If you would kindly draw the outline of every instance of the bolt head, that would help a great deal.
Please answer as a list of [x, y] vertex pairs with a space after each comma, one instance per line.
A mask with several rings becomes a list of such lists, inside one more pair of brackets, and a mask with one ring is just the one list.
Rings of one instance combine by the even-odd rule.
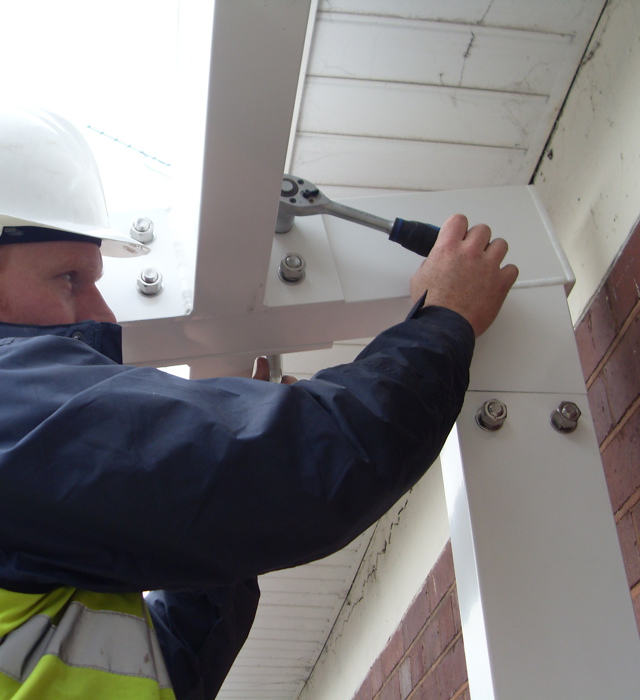
[[505, 404], [497, 399], [491, 399], [483, 404], [478, 410], [475, 417], [477, 424], [483, 429], [489, 431], [495, 431], [501, 428], [507, 417], [507, 408]]
[[283, 258], [280, 263], [278, 271], [278, 275], [282, 281], [291, 284], [295, 284], [299, 283], [304, 279], [306, 263], [303, 257], [294, 253], [287, 253]]
[[286, 255], [285, 262], [286, 267], [290, 270], [297, 270], [302, 266], [302, 262], [300, 257], [294, 254]]
[[130, 229], [130, 236], [136, 240], [144, 244], [152, 242], [155, 237], [153, 221], [147, 217], [139, 217], [132, 222]]
[[136, 231], [140, 232], [144, 232], [148, 231], [151, 226], [151, 220], [146, 217], [141, 217], [136, 219], [133, 225]]
[[501, 402], [496, 400], [492, 400], [487, 403], [486, 409], [487, 415], [496, 420], [500, 420], [506, 418], [506, 406]]
[[137, 288], [139, 292], [145, 296], [154, 296], [160, 293], [163, 289], [163, 278], [161, 273], [156, 268], [148, 267], [142, 270], [137, 280]]
[[157, 282], [159, 275], [158, 271], [154, 268], [145, 268], [141, 273], [141, 277], [144, 282], [149, 283]]
[[576, 421], [580, 418], [581, 414], [580, 410], [576, 404], [572, 402], [562, 402], [559, 407], [560, 411], [565, 418], [572, 421]]
[[559, 432], [566, 433], [572, 432], [576, 429], [581, 413], [580, 409], [575, 403], [567, 401], [562, 401], [556, 410], [552, 412], [550, 419], [552, 427]]

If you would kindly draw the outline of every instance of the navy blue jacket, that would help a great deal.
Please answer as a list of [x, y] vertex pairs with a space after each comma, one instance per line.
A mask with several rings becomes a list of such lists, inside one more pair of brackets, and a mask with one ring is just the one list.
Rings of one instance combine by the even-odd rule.
[[284, 385], [238, 378], [187, 381], [153, 369], [121, 365], [120, 327], [92, 322], [56, 327], [30, 327], [0, 323], [0, 587], [23, 592], [43, 592], [59, 586], [112, 591], [157, 590], [148, 600], [178, 698], [213, 698], [250, 628], [259, 596], [256, 575], [314, 560], [340, 549], [370, 525], [416, 482], [436, 458], [462, 406], [474, 342], [471, 327], [462, 317], [446, 309], [430, 307], [378, 336], [352, 363], [321, 371], [311, 380]]

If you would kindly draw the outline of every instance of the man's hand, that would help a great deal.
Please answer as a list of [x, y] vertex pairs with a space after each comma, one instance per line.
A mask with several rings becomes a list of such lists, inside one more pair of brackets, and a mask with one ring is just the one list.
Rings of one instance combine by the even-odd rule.
[[[269, 363], [266, 357], [258, 357], [255, 361], [252, 376], [253, 379], [268, 381], [270, 380], [270, 368]], [[285, 384], [293, 384], [298, 380], [294, 377], [289, 375], [284, 375], [280, 383]]]
[[496, 317], [519, 272], [517, 267], [511, 264], [500, 267], [508, 251], [507, 243], [502, 239], [491, 240], [491, 229], [482, 223], [467, 230], [468, 222], [463, 215], [454, 215], [444, 223], [432, 251], [411, 279], [410, 290], [414, 303], [428, 290], [425, 306], [442, 306], [458, 312], [470, 322], [477, 337], [489, 327]]

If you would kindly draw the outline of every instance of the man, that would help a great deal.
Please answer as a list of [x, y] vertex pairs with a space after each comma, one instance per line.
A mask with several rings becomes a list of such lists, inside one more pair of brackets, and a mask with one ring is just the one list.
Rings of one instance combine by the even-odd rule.
[[[143, 247], [109, 230], [97, 170], [83, 139], [69, 123], [48, 113], [5, 111], [0, 114], [0, 380], [2, 391], [0, 445], [0, 698], [170, 698], [213, 699], [251, 627], [259, 595], [256, 578], [261, 573], [321, 558], [353, 540], [412, 487], [436, 457], [462, 405], [475, 338], [491, 325], [518, 273], [513, 265], [501, 267], [508, 246], [481, 224], [468, 230], [466, 218], [457, 215], [445, 222], [435, 248], [410, 281], [417, 308], [409, 319], [377, 337], [352, 364], [322, 371], [311, 380], [282, 385], [236, 378], [186, 381], [152, 369], [122, 366], [119, 326], [96, 286], [102, 267], [101, 252], [138, 254]], [[155, 590], [144, 603], [140, 591]]]

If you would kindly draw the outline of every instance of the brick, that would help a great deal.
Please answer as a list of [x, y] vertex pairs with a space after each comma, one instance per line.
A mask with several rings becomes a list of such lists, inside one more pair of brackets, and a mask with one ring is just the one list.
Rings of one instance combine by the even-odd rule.
[[622, 506], [640, 487], [640, 409], [637, 409], [620, 431], [602, 453], [602, 458], [611, 501], [614, 513], [618, 511]]
[[437, 682], [437, 677], [435, 672], [426, 676], [421, 680], [414, 693], [411, 700], [440, 700], [440, 693]]
[[631, 587], [640, 581], [640, 553], [638, 549], [638, 538], [636, 529], [634, 523], [631, 511], [625, 515], [617, 524], [617, 530], [625, 566], [629, 586]]
[[414, 681], [422, 677], [428, 669], [425, 665], [423, 655], [423, 649], [420, 642], [416, 642], [409, 651], [407, 656], [410, 660], [412, 677]]
[[456, 633], [461, 633], [462, 629], [461, 616], [460, 614], [459, 601], [457, 593], [457, 586], [454, 586], [452, 597], [452, 602], [454, 618], [454, 621]]
[[437, 623], [434, 619], [422, 632], [416, 645], [420, 651], [420, 657], [422, 669], [422, 673], [426, 673], [433, 665], [442, 652], [444, 648], [441, 642]]
[[449, 541], [445, 547], [429, 575], [428, 582], [429, 598], [432, 609], [435, 609], [455, 580], [451, 542]]
[[376, 696], [376, 700], [401, 700], [398, 674], [394, 673], [388, 680], [382, 688], [378, 696]]
[[607, 282], [609, 293], [610, 304], [613, 316], [619, 328], [640, 299], [640, 223], [629, 238], [612, 269]]
[[590, 387], [588, 391], [588, 397], [590, 408], [592, 415], [598, 444], [601, 445], [604, 440], [614, 426], [607, 393], [603, 377], [599, 376]]
[[591, 338], [591, 332], [587, 314], [575, 328], [575, 338], [581, 363], [584, 380], [587, 381], [593, 372], [598, 363], [597, 356]]
[[425, 624], [431, 611], [428, 593], [428, 587], [425, 581], [425, 584], [420, 592], [413, 601], [410, 606], [401, 623], [403, 634], [404, 649], [407, 650], [416, 638], [422, 628]]
[[398, 672], [400, 695], [400, 700], [406, 700], [413, 689], [410, 658], [406, 657], [399, 666]]
[[438, 611], [437, 620], [440, 642], [444, 649], [452, 642], [457, 634], [452, 600], [452, 596], [450, 594], [445, 600]]
[[466, 661], [463, 642], [460, 639], [443, 658], [436, 668], [436, 672], [441, 699], [448, 699], [454, 696], [467, 681], [467, 672]]
[[371, 686], [370, 675], [367, 676], [357, 691], [352, 700], [372, 700], [373, 696]]
[[383, 673], [381, 660], [379, 657], [374, 663], [369, 672], [369, 676], [370, 684], [372, 695], [375, 695], [379, 691], [383, 684], [385, 677]]
[[576, 339], [585, 380], [589, 378], [616, 336], [617, 328], [609, 304], [608, 291], [605, 284], [600, 290], [595, 297], [583, 319], [576, 329]]
[[404, 647], [402, 629], [398, 628], [391, 637], [388, 642], [381, 655], [382, 671], [384, 679], [390, 675], [401, 659], [404, 653]]
[[[631, 508], [630, 513], [631, 518], [633, 525], [635, 533], [636, 550], [639, 560], [638, 564], [640, 567], [640, 501]], [[640, 575], [637, 580], [632, 585], [640, 581]]]
[[634, 611], [639, 632], [640, 632], [640, 585], [637, 585], [632, 591], [632, 599]]
[[640, 394], [640, 315], [638, 315], [630, 325], [603, 369], [603, 377], [614, 423], [619, 422], [628, 408]]

